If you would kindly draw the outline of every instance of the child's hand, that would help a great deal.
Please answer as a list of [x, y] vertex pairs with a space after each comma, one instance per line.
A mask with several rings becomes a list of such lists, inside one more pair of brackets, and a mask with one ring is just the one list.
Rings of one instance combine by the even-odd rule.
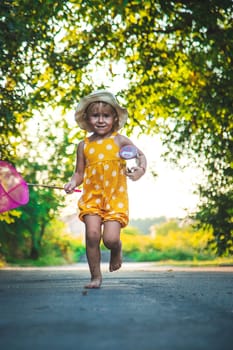
[[126, 176], [128, 176], [132, 181], [136, 181], [141, 178], [144, 174], [145, 173], [145, 169], [141, 167], [133, 167], [129, 169], [128, 168], [126, 172]]
[[73, 193], [76, 187], [76, 183], [73, 181], [72, 181], [68, 182], [68, 183], [64, 185], [64, 189], [67, 194], [69, 194]]

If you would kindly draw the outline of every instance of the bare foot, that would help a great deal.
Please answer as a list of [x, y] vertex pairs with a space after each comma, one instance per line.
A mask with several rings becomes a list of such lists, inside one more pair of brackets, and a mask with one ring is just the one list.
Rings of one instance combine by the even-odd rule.
[[120, 245], [118, 249], [115, 249], [111, 250], [110, 263], [109, 268], [110, 272], [116, 271], [116, 270], [120, 269], [120, 268], [122, 264], [122, 255], [121, 242]]
[[100, 276], [99, 278], [95, 278], [91, 279], [90, 284], [89, 282], [86, 286], [85, 284], [85, 288], [90, 289], [96, 289], [100, 288], [100, 287], [102, 283], [102, 279]]

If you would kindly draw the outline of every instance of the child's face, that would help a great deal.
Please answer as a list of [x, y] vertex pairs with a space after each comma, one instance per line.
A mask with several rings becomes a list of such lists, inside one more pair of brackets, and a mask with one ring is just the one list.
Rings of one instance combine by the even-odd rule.
[[89, 125], [94, 133], [104, 136], [108, 133], [113, 131], [116, 124], [117, 124], [118, 120], [117, 114], [113, 107], [110, 105], [106, 103], [102, 102], [95, 102], [97, 103], [92, 103], [87, 109], [87, 115], [86, 117]]

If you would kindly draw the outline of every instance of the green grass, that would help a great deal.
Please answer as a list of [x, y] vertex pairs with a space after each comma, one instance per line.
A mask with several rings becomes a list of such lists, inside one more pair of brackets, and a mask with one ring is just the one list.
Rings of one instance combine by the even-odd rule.
[[[28, 259], [13, 259], [4, 264], [6, 265], [5, 266], [11, 266], [30, 267], [37, 267], [56, 266], [63, 266], [68, 264], [68, 262], [62, 257], [53, 257], [55, 256], [47, 257], [48, 256], [44, 257], [42, 256], [36, 260]], [[3, 268], [4, 266], [4, 265], [2, 266]]]

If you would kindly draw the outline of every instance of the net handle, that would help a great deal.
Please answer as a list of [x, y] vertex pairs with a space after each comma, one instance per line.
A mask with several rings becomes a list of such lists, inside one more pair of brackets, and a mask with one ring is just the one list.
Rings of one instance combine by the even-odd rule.
[[[37, 184], [31, 183], [27, 183], [28, 186], [34, 186], [46, 188], [59, 189], [65, 190], [63, 189], [65, 188], [58, 186], [47, 185]], [[74, 192], [81, 192], [81, 190], [79, 189], [75, 189]]]

